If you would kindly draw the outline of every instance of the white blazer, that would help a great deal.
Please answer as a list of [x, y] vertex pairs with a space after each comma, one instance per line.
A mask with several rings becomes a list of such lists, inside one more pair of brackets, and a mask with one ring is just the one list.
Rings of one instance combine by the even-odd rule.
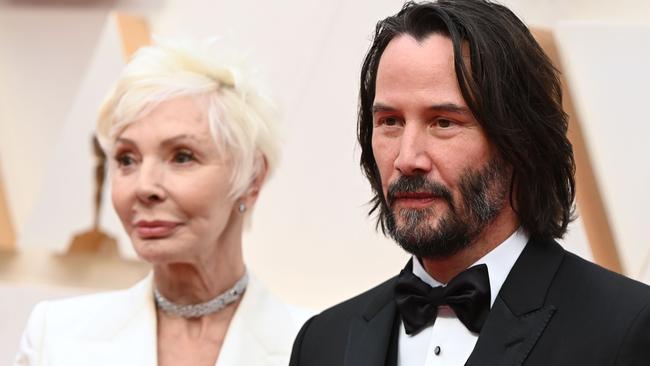
[[[83, 296], [69, 299], [41, 302], [34, 309], [27, 324], [14, 365], [19, 366], [86, 366], [90, 365], [151, 366], [157, 365], [157, 350], [156, 311], [153, 295], [153, 278], [151, 274], [134, 286], [126, 290]], [[270, 294], [253, 275], [229, 326], [216, 366], [287, 366], [293, 341], [301, 326], [310, 314], [305, 311], [284, 304]]]

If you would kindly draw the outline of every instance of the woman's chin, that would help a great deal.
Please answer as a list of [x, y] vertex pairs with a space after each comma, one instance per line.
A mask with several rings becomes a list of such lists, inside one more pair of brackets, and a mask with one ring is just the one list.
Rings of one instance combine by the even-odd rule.
[[182, 261], [184, 256], [185, 258], [187, 253], [187, 248], [182, 248], [176, 243], [172, 243], [168, 240], [162, 239], [149, 239], [145, 240], [139, 239], [134, 239], [133, 242], [134, 249], [140, 259], [153, 265]]

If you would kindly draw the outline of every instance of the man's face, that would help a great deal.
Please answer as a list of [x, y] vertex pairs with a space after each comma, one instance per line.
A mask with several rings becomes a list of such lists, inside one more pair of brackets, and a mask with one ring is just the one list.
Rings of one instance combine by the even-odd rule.
[[372, 149], [380, 174], [385, 204], [382, 209], [387, 210], [387, 228], [392, 237], [406, 250], [420, 257], [431, 258], [443, 258], [454, 254], [480, 239], [481, 232], [503, 209], [507, 201], [509, 189], [507, 164], [497, 156], [484, 131], [469, 109], [460, 91], [454, 68], [454, 58], [451, 40], [443, 35], [433, 34], [419, 42], [408, 35], [398, 36], [389, 43], [379, 62], [373, 111]]

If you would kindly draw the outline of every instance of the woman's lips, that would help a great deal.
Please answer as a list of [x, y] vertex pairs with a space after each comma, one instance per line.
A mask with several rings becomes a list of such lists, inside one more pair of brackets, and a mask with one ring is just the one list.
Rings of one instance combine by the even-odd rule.
[[175, 222], [163, 221], [137, 221], [134, 226], [137, 234], [140, 238], [144, 239], [163, 238], [171, 235], [180, 224]]

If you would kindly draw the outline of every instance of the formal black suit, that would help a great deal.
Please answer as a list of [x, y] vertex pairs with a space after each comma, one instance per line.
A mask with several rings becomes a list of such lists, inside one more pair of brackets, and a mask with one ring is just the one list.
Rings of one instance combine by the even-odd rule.
[[[552, 240], [532, 240], [526, 247], [516, 262], [499, 292], [473, 351], [466, 364], [472, 366], [537, 365], [541, 366], [650, 365], [650, 287], [611, 272], [567, 252]], [[290, 366], [375, 366], [395, 364], [396, 344], [396, 325], [399, 319], [393, 295], [395, 277], [370, 290], [327, 310], [309, 320], [303, 327], [295, 341]]]

